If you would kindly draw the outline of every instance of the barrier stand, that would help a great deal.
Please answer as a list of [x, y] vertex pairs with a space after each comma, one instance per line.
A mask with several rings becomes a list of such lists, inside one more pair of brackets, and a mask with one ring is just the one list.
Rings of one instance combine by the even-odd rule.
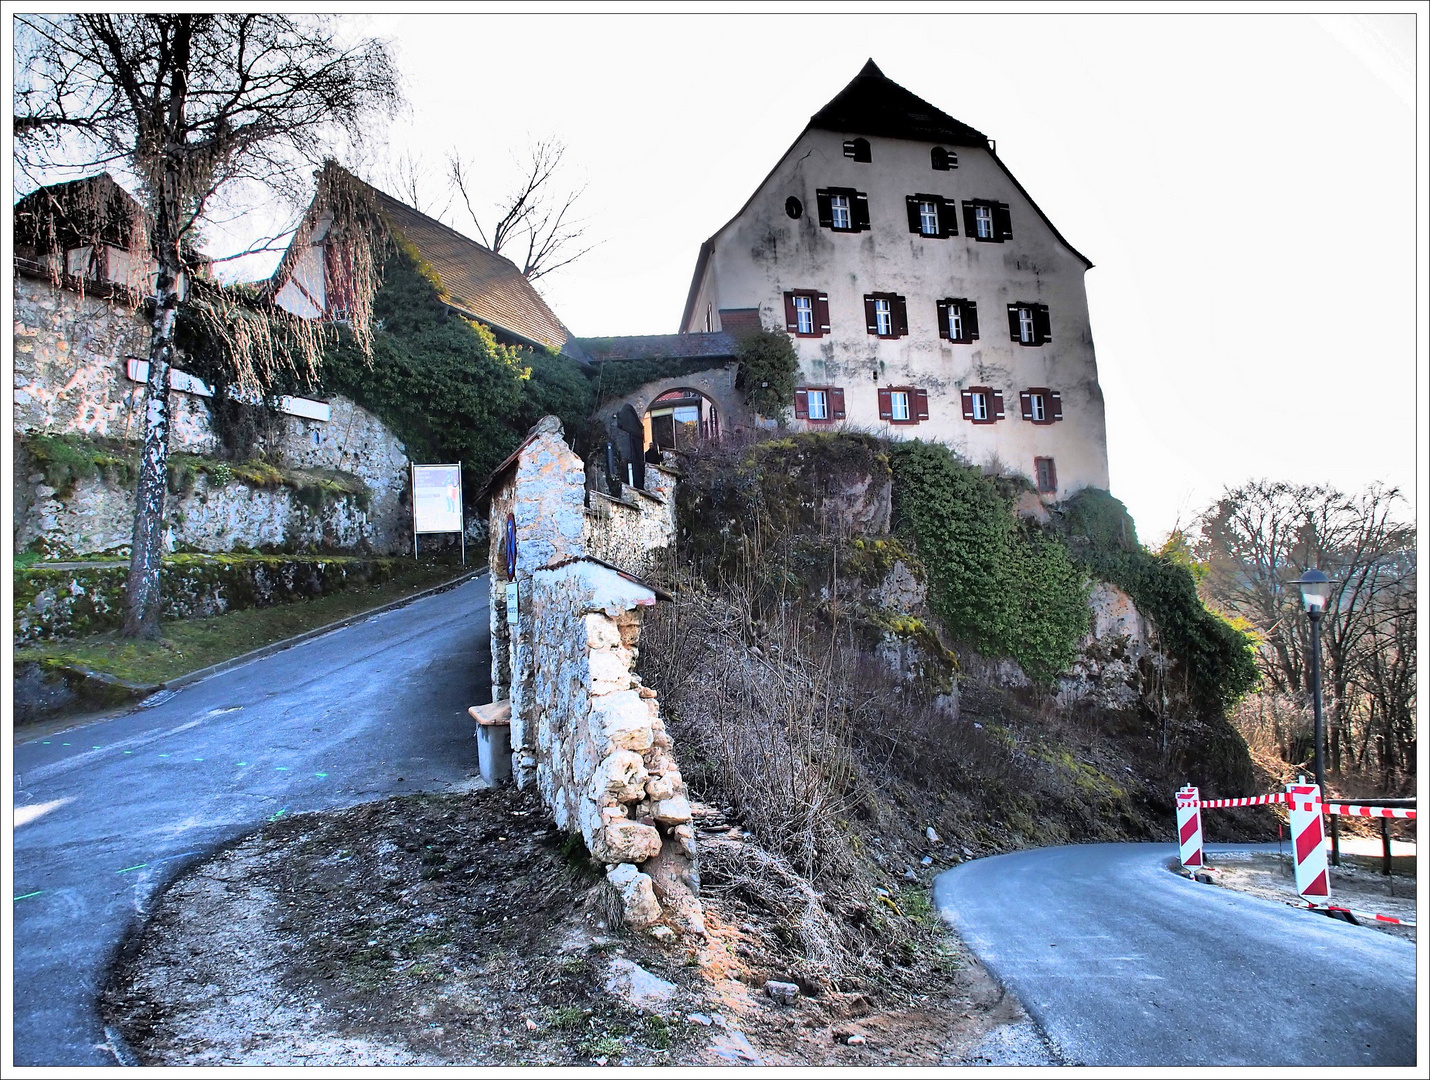
[[1199, 792], [1197, 787], [1187, 785], [1175, 795], [1180, 849], [1180, 861], [1185, 868], [1200, 867], [1204, 865]]
[[1295, 865], [1295, 881], [1298, 894], [1309, 903], [1328, 900], [1330, 893], [1320, 788], [1314, 783], [1287, 784], [1287, 803], [1290, 813], [1290, 826]]

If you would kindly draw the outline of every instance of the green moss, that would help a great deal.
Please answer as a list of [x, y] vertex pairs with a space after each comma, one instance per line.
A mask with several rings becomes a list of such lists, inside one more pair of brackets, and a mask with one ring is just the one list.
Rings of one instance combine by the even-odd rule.
[[69, 498], [77, 481], [103, 475], [118, 485], [130, 484], [137, 473], [138, 456], [136, 448], [116, 440], [73, 434], [59, 435], [31, 435], [20, 439], [20, 446], [44, 474], [46, 484], [55, 490], [61, 499]]

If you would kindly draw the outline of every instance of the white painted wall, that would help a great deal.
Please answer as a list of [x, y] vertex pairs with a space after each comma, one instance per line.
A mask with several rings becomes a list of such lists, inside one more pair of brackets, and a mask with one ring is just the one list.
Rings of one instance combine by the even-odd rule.
[[[810, 129], [791, 148], [740, 215], [719, 232], [685, 331], [704, 331], [706, 308], [759, 307], [765, 326], [784, 327], [783, 292], [810, 288], [829, 294], [832, 333], [823, 338], [797, 338], [802, 385], [844, 387], [848, 425], [896, 437], [938, 439], [977, 465], [997, 461], [1032, 478], [1035, 457], [1054, 457], [1061, 499], [1086, 486], [1108, 487], [1105, 422], [1084, 286], [1085, 263], [1058, 238], [987, 151], [956, 146], [959, 168], [945, 172], [932, 170], [929, 143], [870, 137], [872, 162], [859, 164], [843, 155], [844, 134]], [[816, 189], [847, 186], [869, 195], [870, 230], [838, 234], [819, 226]], [[959, 235], [939, 241], [909, 232], [905, 196], [920, 193], [943, 195], [956, 209]], [[996, 200], [1010, 206], [1013, 238], [1002, 243], [980, 243], [966, 236], [960, 203], [966, 199]], [[910, 333], [901, 339], [879, 339], [866, 332], [863, 296], [872, 292], [893, 292], [906, 297]], [[928, 390], [930, 419], [917, 425], [889, 425], [878, 419], [878, 387], [913, 385]], [[961, 296], [977, 301], [981, 338], [968, 345], [952, 344], [938, 337], [936, 300]], [[1010, 342], [1005, 305], [1022, 301], [1048, 305], [1053, 340], [1036, 348]], [[983, 384], [1003, 392], [1007, 418], [993, 425], [975, 425], [962, 418], [960, 389]], [[1064, 420], [1046, 427], [1021, 420], [1017, 392], [1038, 385], [1061, 392]], [[804, 204], [799, 220], [787, 217], [784, 203], [793, 194]]]

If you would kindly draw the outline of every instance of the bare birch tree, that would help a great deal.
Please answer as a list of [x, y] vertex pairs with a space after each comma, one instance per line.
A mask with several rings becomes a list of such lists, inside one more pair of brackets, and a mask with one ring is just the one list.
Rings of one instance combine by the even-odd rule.
[[473, 201], [473, 167], [453, 151], [448, 160], [449, 178], [482, 242], [495, 253], [505, 253], [532, 282], [581, 258], [595, 246], [584, 242], [585, 224], [576, 217], [576, 206], [586, 187], [573, 188], [562, 184], [565, 147], [559, 140], [547, 139], [534, 143], [523, 166], [522, 180], [500, 207], [495, 221], [486, 227]]
[[185, 303], [196, 262], [198, 233], [208, 202], [227, 184], [248, 179], [276, 186], [300, 176], [299, 165], [318, 162], [325, 138], [341, 129], [356, 138], [373, 110], [390, 110], [399, 100], [396, 75], [385, 45], [372, 39], [341, 47], [331, 20], [268, 14], [94, 14], [17, 16], [17, 79], [14, 101], [17, 167], [31, 175], [48, 166], [126, 166], [138, 180], [147, 212], [149, 256], [158, 264], [148, 300], [152, 305], [143, 448], [137, 482], [125, 635], [159, 637], [160, 583], [169, 426], [168, 389], [177, 311]]

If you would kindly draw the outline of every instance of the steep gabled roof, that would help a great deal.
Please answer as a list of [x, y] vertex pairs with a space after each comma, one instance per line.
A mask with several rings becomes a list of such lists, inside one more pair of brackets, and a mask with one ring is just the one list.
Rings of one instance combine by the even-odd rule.
[[982, 133], [950, 116], [884, 76], [871, 58], [854, 79], [831, 101], [810, 118], [809, 127], [823, 130], [988, 148], [988, 139]]
[[1062, 244], [1089, 268], [1094, 264], [1066, 240], [998, 156], [993, 145], [984, 134], [945, 113], [886, 77], [871, 58], [856, 76], [838, 95], [812, 116], [805, 128], [771, 169], [734, 216], [722, 225], [700, 248], [680, 326], [689, 325], [696, 297], [714, 247], [714, 239], [741, 217], [804, 134], [811, 129], [974, 147], [985, 150]]
[[[369, 189], [379, 212], [390, 229], [415, 247], [419, 255], [441, 277], [446, 304], [472, 319], [529, 344], [554, 349], [580, 360], [581, 354], [573, 335], [559, 320], [523, 273], [509, 260], [459, 232], [370, 185], [363, 185]], [[291, 269], [295, 250], [309, 235], [321, 207], [314, 205], [307, 216], [305, 228], [299, 231], [274, 275], [273, 290], [280, 288]]]

